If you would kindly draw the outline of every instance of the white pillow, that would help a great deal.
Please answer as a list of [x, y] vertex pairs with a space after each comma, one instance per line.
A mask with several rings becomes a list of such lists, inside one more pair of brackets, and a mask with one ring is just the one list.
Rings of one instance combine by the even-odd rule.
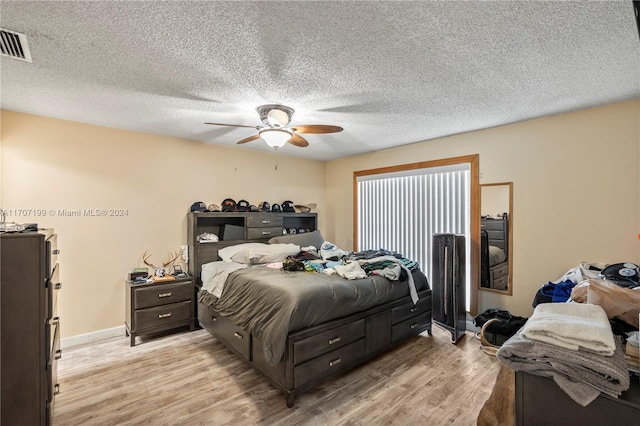
[[228, 262], [232, 262], [231, 257], [238, 252], [244, 250], [256, 247], [260, 247], [266, 245], [262, 243], [246, 243], [225, 247], [218, 251], [218, 255], [223, 261]]
[[[288, 256], [292, 256], [296, 254], [300, 251], [300, 246], [293, 244], [263, 244], [250, 243], [232, 247], [244, 246], [235, 250], [230, 256], [230, 261], [245, 264], [259, 264], [277, 262], [283, 261]], [[225, 256], [229, 255], [225, 252]]]

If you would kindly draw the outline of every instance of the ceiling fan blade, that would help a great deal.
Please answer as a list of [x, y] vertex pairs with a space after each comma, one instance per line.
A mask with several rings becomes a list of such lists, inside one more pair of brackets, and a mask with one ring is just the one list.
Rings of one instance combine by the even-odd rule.
[[260, 135], [258, 134], [251, 136], [241, 140], [236, 143], [238, 144], [243, 144], [260, 138]]
[[314, 134], [333, 133], [340, 132], [344, 129], [342, 127], [330, 125], [298, 125], [292, 128], [293, 131], [303, 133]]
[[211, 123], [208, 122], [203, 124], [212, 125], [227, 126], [236, 127], [249, 128], [258, 129], [258, 126], [240, 125], [235, 124], [217, 123]]
[[309, 144], [307, 140], [300, 136], [296, 134], [293, 134], [291, 138], [287, 142], [298, 147], [307, 147]]

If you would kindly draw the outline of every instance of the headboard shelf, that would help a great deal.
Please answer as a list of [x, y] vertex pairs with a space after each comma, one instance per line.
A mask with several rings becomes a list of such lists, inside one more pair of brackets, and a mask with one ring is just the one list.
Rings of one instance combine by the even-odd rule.
[[[218, 250], [228, 246], [251, 242], [265, 243], [272, 237], [283, 235], [284, 233], [304, 231], [309, 232], [317, 230], [317, 213], [286, 213], [264, 212], [190, 212], [187, 218], [187, 235], [189, 250], [188, 272], [195, 277], [195, 285], [201, 285], [201, 268], [203, 264], [214, 261], [219, 260]], [[197, 237], [203, 233], [212, 233], [219, 237], [221, 241], [214, 243], [199, 243]], [[231, 235], [233, 239], [227, 240], [223, 239], [225, 235]], [[228, 232], [231, 227], [232, 232]]]

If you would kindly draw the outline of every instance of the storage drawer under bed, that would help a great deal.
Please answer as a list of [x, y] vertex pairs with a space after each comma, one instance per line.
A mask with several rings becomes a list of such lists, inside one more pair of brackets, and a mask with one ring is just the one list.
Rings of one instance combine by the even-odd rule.
[[298, 387], [307, 383], [317, 378], [326, 376], [335, 372], [342, 371], [347, 369], [365, 357], [365, 340], [361, 339], [348, 345], [342, 347], [299, 365], [294, 368], [294, 386]]
[[392, 309], [392, 324], [396, 324], [407, 319], [428, 311], [431, 309], [432, 302], [431, 293], [427, 295], [423, 295], [419, 298], [418, 303], [414, 305], [412, 302], [406, 303], [403, 305]]
[[251, 360], [251, 337], [248, 332], [213, 310], [208, 306], [200, 305], [198, 315], [200, 320], [205, 327], [220, 340], [231, 350], [237, 352], [247, 360]]
[[408, 319], [397, 324], [392, 326], [392, 342], [397, 342], [405, 339], [411, 336], [416, 334], [416, 330], [421, 329], [425, 329], [431, 322], [431, 317], [430, 312], [425, 312], [413, 317]]
[[365, 333], [365, 321], [362, 319], [311, 337], [305, 339], [294, 343], [293, 353], [294, 359], [294, 364], [297, 365], [318, 356], [346, 345], [364, 337]]

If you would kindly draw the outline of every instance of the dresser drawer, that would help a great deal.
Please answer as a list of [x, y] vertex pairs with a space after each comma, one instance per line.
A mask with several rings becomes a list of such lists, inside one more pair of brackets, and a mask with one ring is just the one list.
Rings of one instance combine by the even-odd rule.
[[269, 214], [265, 214], [263, 215], [253, 215], [247, 216], [246, 223], [247, 228], [260, 228], [279, 227], [281, 228], [283, 224], [283, 220], [282, 216], [278, 216]]
[[503, 231], [504, 230], [507, 223], [506, 221], [499, 219], [495, 219], [497, 220], [483, 220], [481, 226], [482, 230], [492, 231], [493, 230]]
[[297, 387], [309, 382], [316, 378], [325, 376], [329, 374], [347, 369], [359, 360], [365, 356], [365, 342], [363, 338], [357, 341], [342, 347], [304, 363], [298, 366], [294, 367], [294, 386]]
[[260, 239], [270, 238], [278, 236], [282, 236], [283, 232], [282, 231], [282, 227], [265, 227], [263, 228], [247, 228], [247, 239], [251, 240]]
[[417, 330], [427, 326], [431, 323], [431, 317], [429, 312], [425, 312], [413, 317], [408, 319], [397, 324], [392, 326], [392, 342], [396, 342], [400, 340], [403, 340], [417, 333], [418, 335]]
[[192, 306], [191, 300], [187, 301], [171, 304], [136, 310], [134, 314], [134, 321], [136, 330], [139, 331], [144, 329], [160, 327], [182, 321], [190, 321]]
[[191, 300], [193, 296], [193, 286], [191, 282], [183, 282], [179, 283], [155, 284], [151, 286], [135, 289], [134, 294], [134, 303], [135, 309], [141, 309], [155, 306], [164, 305], [187, 300]]
[[297, 365], [323, 354], [331, 351], [363, 338], [365, 334], [365, 320], [363, 319], [355, 322], [294, 343], [294, 364]]
[[431, 299], [431, 295], [430, 293], [427, 295], [420, 295], [420, 297], [417, 304], [414, 305], [411, 301], [401, 306], [392, 309], [392, 324], [396, 324], [407, 319], [415, 316], [421, 313], [427, 312], [431, 307], [432, 304]]

